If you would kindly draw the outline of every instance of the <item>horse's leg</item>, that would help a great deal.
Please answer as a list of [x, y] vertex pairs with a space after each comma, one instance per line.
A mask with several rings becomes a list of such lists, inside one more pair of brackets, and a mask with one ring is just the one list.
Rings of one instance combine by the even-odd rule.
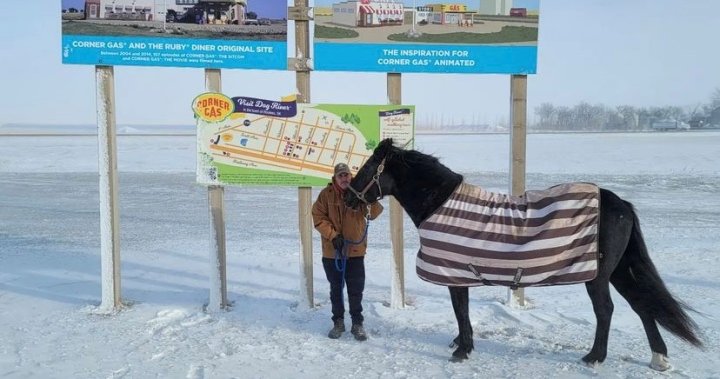
[[610, 294], [610, 277], [623, 257], [631, 235], [633, 219], [630, 207], [612, 192], [601, 189], [599, 229], [599, 251], [603, 254], [598, 263], [598, 273], [595, 279], [586, 283], [586, 288], [592, 302], [597, 324], [593, 345], [589, 353], [581, 359], [585, 362], [592, 365], [603, 362], [607, 355], [607, 349], [611, 319], [614, 307]]
[[450, 293], [451, 301], [458, 325], [458, 334], [449, 345], [450, 348], [456, 348], [461, 345], [461, 328], [460, 323], [461, 317], [458, 315], [461, 307], [454, 291], [453, 292], [453, 287], [448, 287]]
[[607, 354], [607, 347], [611, 320], [614, 307], [610, 294], [608, 280], [596, 279], [586, 284], [586, 288], [592, 302], [593, 308], [596, 318], [596, 331], [593, 345], [590, 352], [581, 359], [591, 365], [603, 362]]
[[659, 371], [665, 371], [671, 367], [667, 359], [667, 347], [658, 329], [658, 324], [663, 326], [677, 336], [697, 346], [702, 344], [695, 332], [696, 326], [683, 310], [681, 303], [674, 299], [666, 288], [649, 257], [636, 213], [632, 212], [633, 225], [630, 239], [623, 257], [611, 277], [611, 281], [621, 295], [625, 298], [642, 321], [652, 353], [650, 367]]
[[450, 294], [454, 312], [458, 325], [459, 333], [454, 341], [458, 348], [453, 352], [451, 360], [456, 361], [467, 359], [469, 354], [474, 348], [472, 337], [473, 332], [469, 317], [469, 292], [467, 287], [448, 287]]
[[641, 320], [652, 352], [651, 367], [656, 370], [660, 371], [664, 371], [670, 368], [667, 358], [667, 347], [660, 333], [653, 315], [651, 311], [645, 304], [647, 294], [644, 294], [638, 290], [638, 286], [633, 275], [626, 264], [621, 261], [621, 263], [611, 277], [611, 282], [616, 289], [628, 302], [633, 310], [637, 313]]
[[591, 365], [603, 362], [607, 354], [607, 345], [610, 332], [610, 322], [614, 307], [610, 294], [610, 285], [607, 280], [600, 279], [596, 279], [585, 284], [585, 287], [593, 305], [593, 309], [597, 323], [595, 327], [595, 340], [589, 353], [582, 358], [583, 361]]

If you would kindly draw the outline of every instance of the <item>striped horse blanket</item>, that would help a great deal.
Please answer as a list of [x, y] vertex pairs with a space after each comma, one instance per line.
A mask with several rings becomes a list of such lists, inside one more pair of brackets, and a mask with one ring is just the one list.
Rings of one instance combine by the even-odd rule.
[[493, 193], [472, 185], [462, 182], [445, 203], [423, 222], [418, 227], [421, 246], [416, 259], [416, 272], [421, 279], [436, 284], [450, 286], [466, 286], [497, 285], [514, 287], [542, 286], [585, 282], [594, 279], [597, 274], [598, 256], [599, 187], [588, 183], [568, 183], [537, 191], [527, 191], [522, 197]]

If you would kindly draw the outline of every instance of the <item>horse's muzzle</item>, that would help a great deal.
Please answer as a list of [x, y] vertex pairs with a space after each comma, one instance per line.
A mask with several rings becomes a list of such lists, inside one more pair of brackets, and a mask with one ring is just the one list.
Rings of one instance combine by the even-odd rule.
[[357, 209], [360, 204], [360, 201], [356, 195], [350, 191], [346, 191], [343, 198], [344, 202], [346, 206], [355, 209]]

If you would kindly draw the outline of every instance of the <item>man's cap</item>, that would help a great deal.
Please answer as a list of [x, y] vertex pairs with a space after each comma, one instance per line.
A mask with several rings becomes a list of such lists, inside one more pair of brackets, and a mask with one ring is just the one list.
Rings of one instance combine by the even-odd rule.
[[350, 174], [351, 172], [347, 164], [343, 163], [338, 163], [334, 168], [334, 175], [336, 176], [342, 173], [346, 173]]

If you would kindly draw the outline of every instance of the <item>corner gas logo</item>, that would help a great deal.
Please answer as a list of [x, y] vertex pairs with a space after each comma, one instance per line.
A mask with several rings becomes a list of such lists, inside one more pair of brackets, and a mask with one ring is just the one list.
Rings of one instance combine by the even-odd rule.
[[192, 107], [194, 114], [201, 119], [208, 122], [217, 122], [222, 121], [232, 114], [235, 108], [234, 103], [229, 97], [219, 93], [205, 93], [198, 96], [193, 100]]

